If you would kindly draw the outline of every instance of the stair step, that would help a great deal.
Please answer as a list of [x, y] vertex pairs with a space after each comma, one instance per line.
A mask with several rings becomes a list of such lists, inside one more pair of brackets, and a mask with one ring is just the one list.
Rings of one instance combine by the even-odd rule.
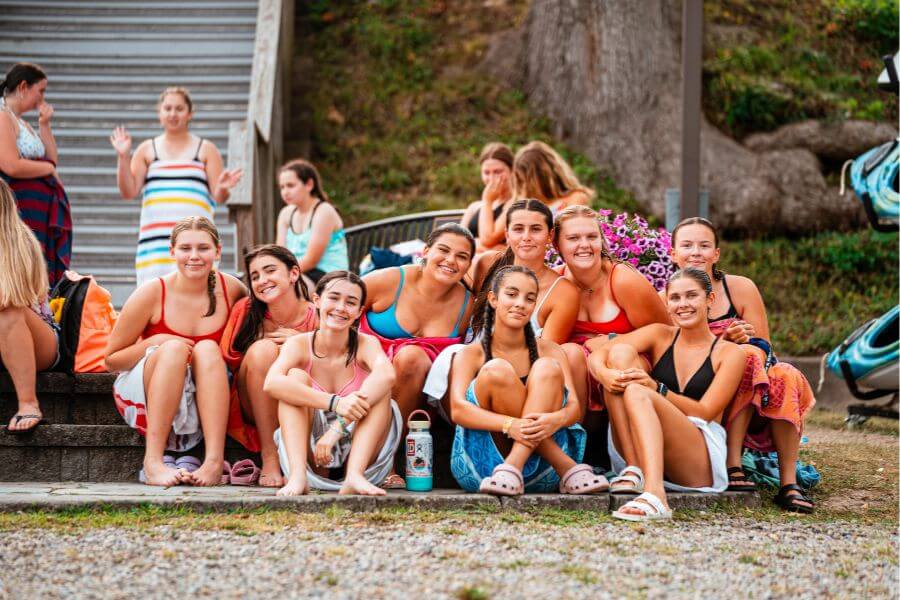
[[44, 33], [65, 34], [74, 33], [79, 37], [92, 33], [117, 33], [123, 37], [129, 37], [133, 35], [144, 36], [153, 33], [169, 35], [185, 34], [196, 35], [215, 33], [231, 36], [253, 34], [256, 22], [255, 16], [162, 16], [157, 15], [139, 16], [73, 15], [69, 14], [51, 15], [24, 14], [7, 15], [3, 17], [6, 25], [31, 34]]
[[118, 15], [167, 14], [171, 16], [194, 14], [200, 15], [214, 13], [221, 16], [225, 14], [236, 16], [256, 16], [258, 8], [257, 2], [245, 1], [217, 1], [207, 2], [194, 0], [185, 2], [159, 1], [160, 2], [84, 1], [29, 0], [27, 3], [20, 0], [1, 0], [0, 9], [5, 15], [24, 14], [33, 14], [38, 11], [51, 11], [55, 14], [82, 15], [108, 15], [113, 14]]
[[[58, 151], [60, 158], [60, 173], [65, 178], [64, 171], [69, 168], [86, 167], [102, 168], [111, 165], [116, 165], [117, 158], [114, 150], [108, 145], [105, 147], [82, 147], [71, 145], [59, 147]], [[227, 148], [220, 148], [223, 158], [227, 164]]]
[[[107, 128], [103, 129], [99, 128], [89, 129], [61, 127], [54, 129], [54, 136], [61, 148], [65, 146], [88, 148], [111, 149], [109, 138], [114, 122]], [[198, 126], [193, 128], [193, 132], [211, 141], [220, 149], [227, 147], [228, 139], [228, 130], [224, 128], [206, 128]], [[133, 139], [140, 140], [154, 137], [160, 134], [160, 129], [136, 129], [128, 131]]]
[[220, 34], [191, 36], [163, 37], [152, 35], [137, 38], [133, 33], [125, 45], [120, 40], [122, 36], [115, 34], [85, 34], [81, 37], [75, 37], [71, 34], [54, 33], [50, 34], [6, 31], [0, 41], [0, 53], [16, 55], [26, 59], [32, 56], [57, 52], [63, 50], [74, 55], [107, 55], [114, 59], [125, 47], [130, 52], [182, 61], [185, 56], [206, 56], [210, 55], [231, 56], [252, 56], [254, 40], [251, 36], [242, 36], [238, 39]]
[[[137, 228], [129, 225], [77, 225], [74, 230], [75, 243], [74, 252], [79, 253], [90, 247], [105, 246], [129, 247], [133, 250], [137, 243], [139, 235]], [[223, 248], [232, 248], [235, 244], [235, 228], [228, 226], [218, 227]]]

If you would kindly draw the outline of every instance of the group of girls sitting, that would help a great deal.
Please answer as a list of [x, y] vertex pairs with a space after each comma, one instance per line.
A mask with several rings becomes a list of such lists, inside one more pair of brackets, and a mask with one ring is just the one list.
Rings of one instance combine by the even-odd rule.
[[[172, 228], [167, 250], [176, 270], [139, 285], [125, 305], [107, 346], [106, 366], [117, 373], [114, 402], [125, 420], [148, 438], [141, 479], [152, 485], [214, 485], [239, 475], [223, 458], [226, 432], [263, 461], [252, 480], [288, 496], [310, 488], [372, 495], [405, 485], [393, 464], [408, 416], [425, 402], [457, 428], [450, 460], [453, 475], [465, 490], [501, 494], [554, 490], [576, 494], [606, 491], [638, 496], [615, 514], [624, 519], [664, 518], [670, 514], [664, 490], [753, 490], [740, 465], [743, 448], [778, 452], [782, 486], [775, 501], [786, 509], [809, 513], [814, 506], [796, 484], [795, 468], [804, 416], [815, 402], [808, 384], [796, 368], [773, 359], [764, 304], [752, 280], [718, 271], [719, 239], [712, 224], [700, 218], [684, 221], [673, 230], [671, 255], [679, 270], [659, 294], [641, 273], [611, 257], [594, 211], [585, 206], [591, 194], [551, 148], [534, 141], [515, 154], [499, 144], [487, 147], [481, 159], [486, 192], [462, 221], [479, 229], [478, 240], [464, 225], [446, 225], [431, 232], [418, 263], [375, 271], [361, 279], [347, 270], [343, 223], [328, 201], [314, 166], [295, 160], [280, 170], [279, 183], [288, 206], [279, 218], [279, 245], [259, 246], [243, 257], [248, 286], [214, 268], [222, 253], [217, 230], [206, 217], [185, 217]], [[12, 431], [32, 429], [42, 417], [35, 393], [34, 372], [51, 368], [57, 356], [57, 328], [47, 306], [47, 275], [38, 241], [18, 216], [10, 189], [0, 185], [0, 275], [5, 283], [0, 290], [0, 356], [16, 387], [19, 409], [7, 427]], [[606, 436], [615, 477], [610, 481], [583, 462], [587, 436]], [[196, 447], [203, 440], [203, 463], [173, 458]], [[543, 258], [552, 244], [566, 264], [556, 271]], [[513, 200], [526, 191], [538, 198]]]

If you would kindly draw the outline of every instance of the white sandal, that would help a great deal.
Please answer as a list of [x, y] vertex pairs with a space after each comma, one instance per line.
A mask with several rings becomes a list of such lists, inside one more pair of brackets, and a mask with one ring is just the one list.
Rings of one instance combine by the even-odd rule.
[[[609, 493], [613, 494], [636, 495], [643, 493], [644, 477], [642, 470], [636, 466], [631, 465], [624, 468], [619, 475], [609, 480]], [[619, 482], [629, 482], [632, 486], [615, 486]]]
[[[619, 509], [611, 514], [613, 517], [624, 520], [640, 522], [647, 521], [671, 519], [673, 513], [671, 509], [667, 510], [659, 498], [650, 492], [644, 492], [633, 500], [629, 501]], [[643, 514], [625, 513], [620, 511], [625, 508], [641, 510]]]

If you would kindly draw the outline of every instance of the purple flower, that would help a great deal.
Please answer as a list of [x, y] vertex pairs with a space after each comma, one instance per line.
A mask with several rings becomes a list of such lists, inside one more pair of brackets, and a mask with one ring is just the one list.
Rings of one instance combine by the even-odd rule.
[[612, 210], [608, 209], [600, 209], [598, 212], [600, 216], [607, 217], [612, 214]]
[[629, 251], [625, 248], [618, 248], [615, 252], [617, 258], [621, 260], [625, 260], [625, 259], [629, 258]]
[[639, 266], [639, 259], [635, 257], [633, 257], [628, 259], [628, 261], [632, 266], [637, 267]]
[[617, 226], [615, 232], [618, 236], [623, 237], [627, 236], [629, 232], [627, 226], [623, 224]]

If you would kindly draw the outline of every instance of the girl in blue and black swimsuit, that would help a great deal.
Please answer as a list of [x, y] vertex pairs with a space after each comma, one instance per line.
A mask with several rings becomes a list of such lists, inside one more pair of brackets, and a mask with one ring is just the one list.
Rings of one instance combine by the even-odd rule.
[[[404, 423], [412, 411], [420, 407], [424, 382], [434, 358], [447, 346], [460, 342], [469, 324], [472, 308], [471, 293], [462, 281], [471, 264], [476, 242], [468, 230], [454, 223], [442, 226], [430, 234], [419, 265], [379, 270], [371, 273], [364, 278], [369, 294], [360, 330], [377, 337], [394, 366], [397, 376], [392, 396], [399, 406]], [[402, 479], [392, 474], [385, 483], [385, 487], [402, 487]]]

